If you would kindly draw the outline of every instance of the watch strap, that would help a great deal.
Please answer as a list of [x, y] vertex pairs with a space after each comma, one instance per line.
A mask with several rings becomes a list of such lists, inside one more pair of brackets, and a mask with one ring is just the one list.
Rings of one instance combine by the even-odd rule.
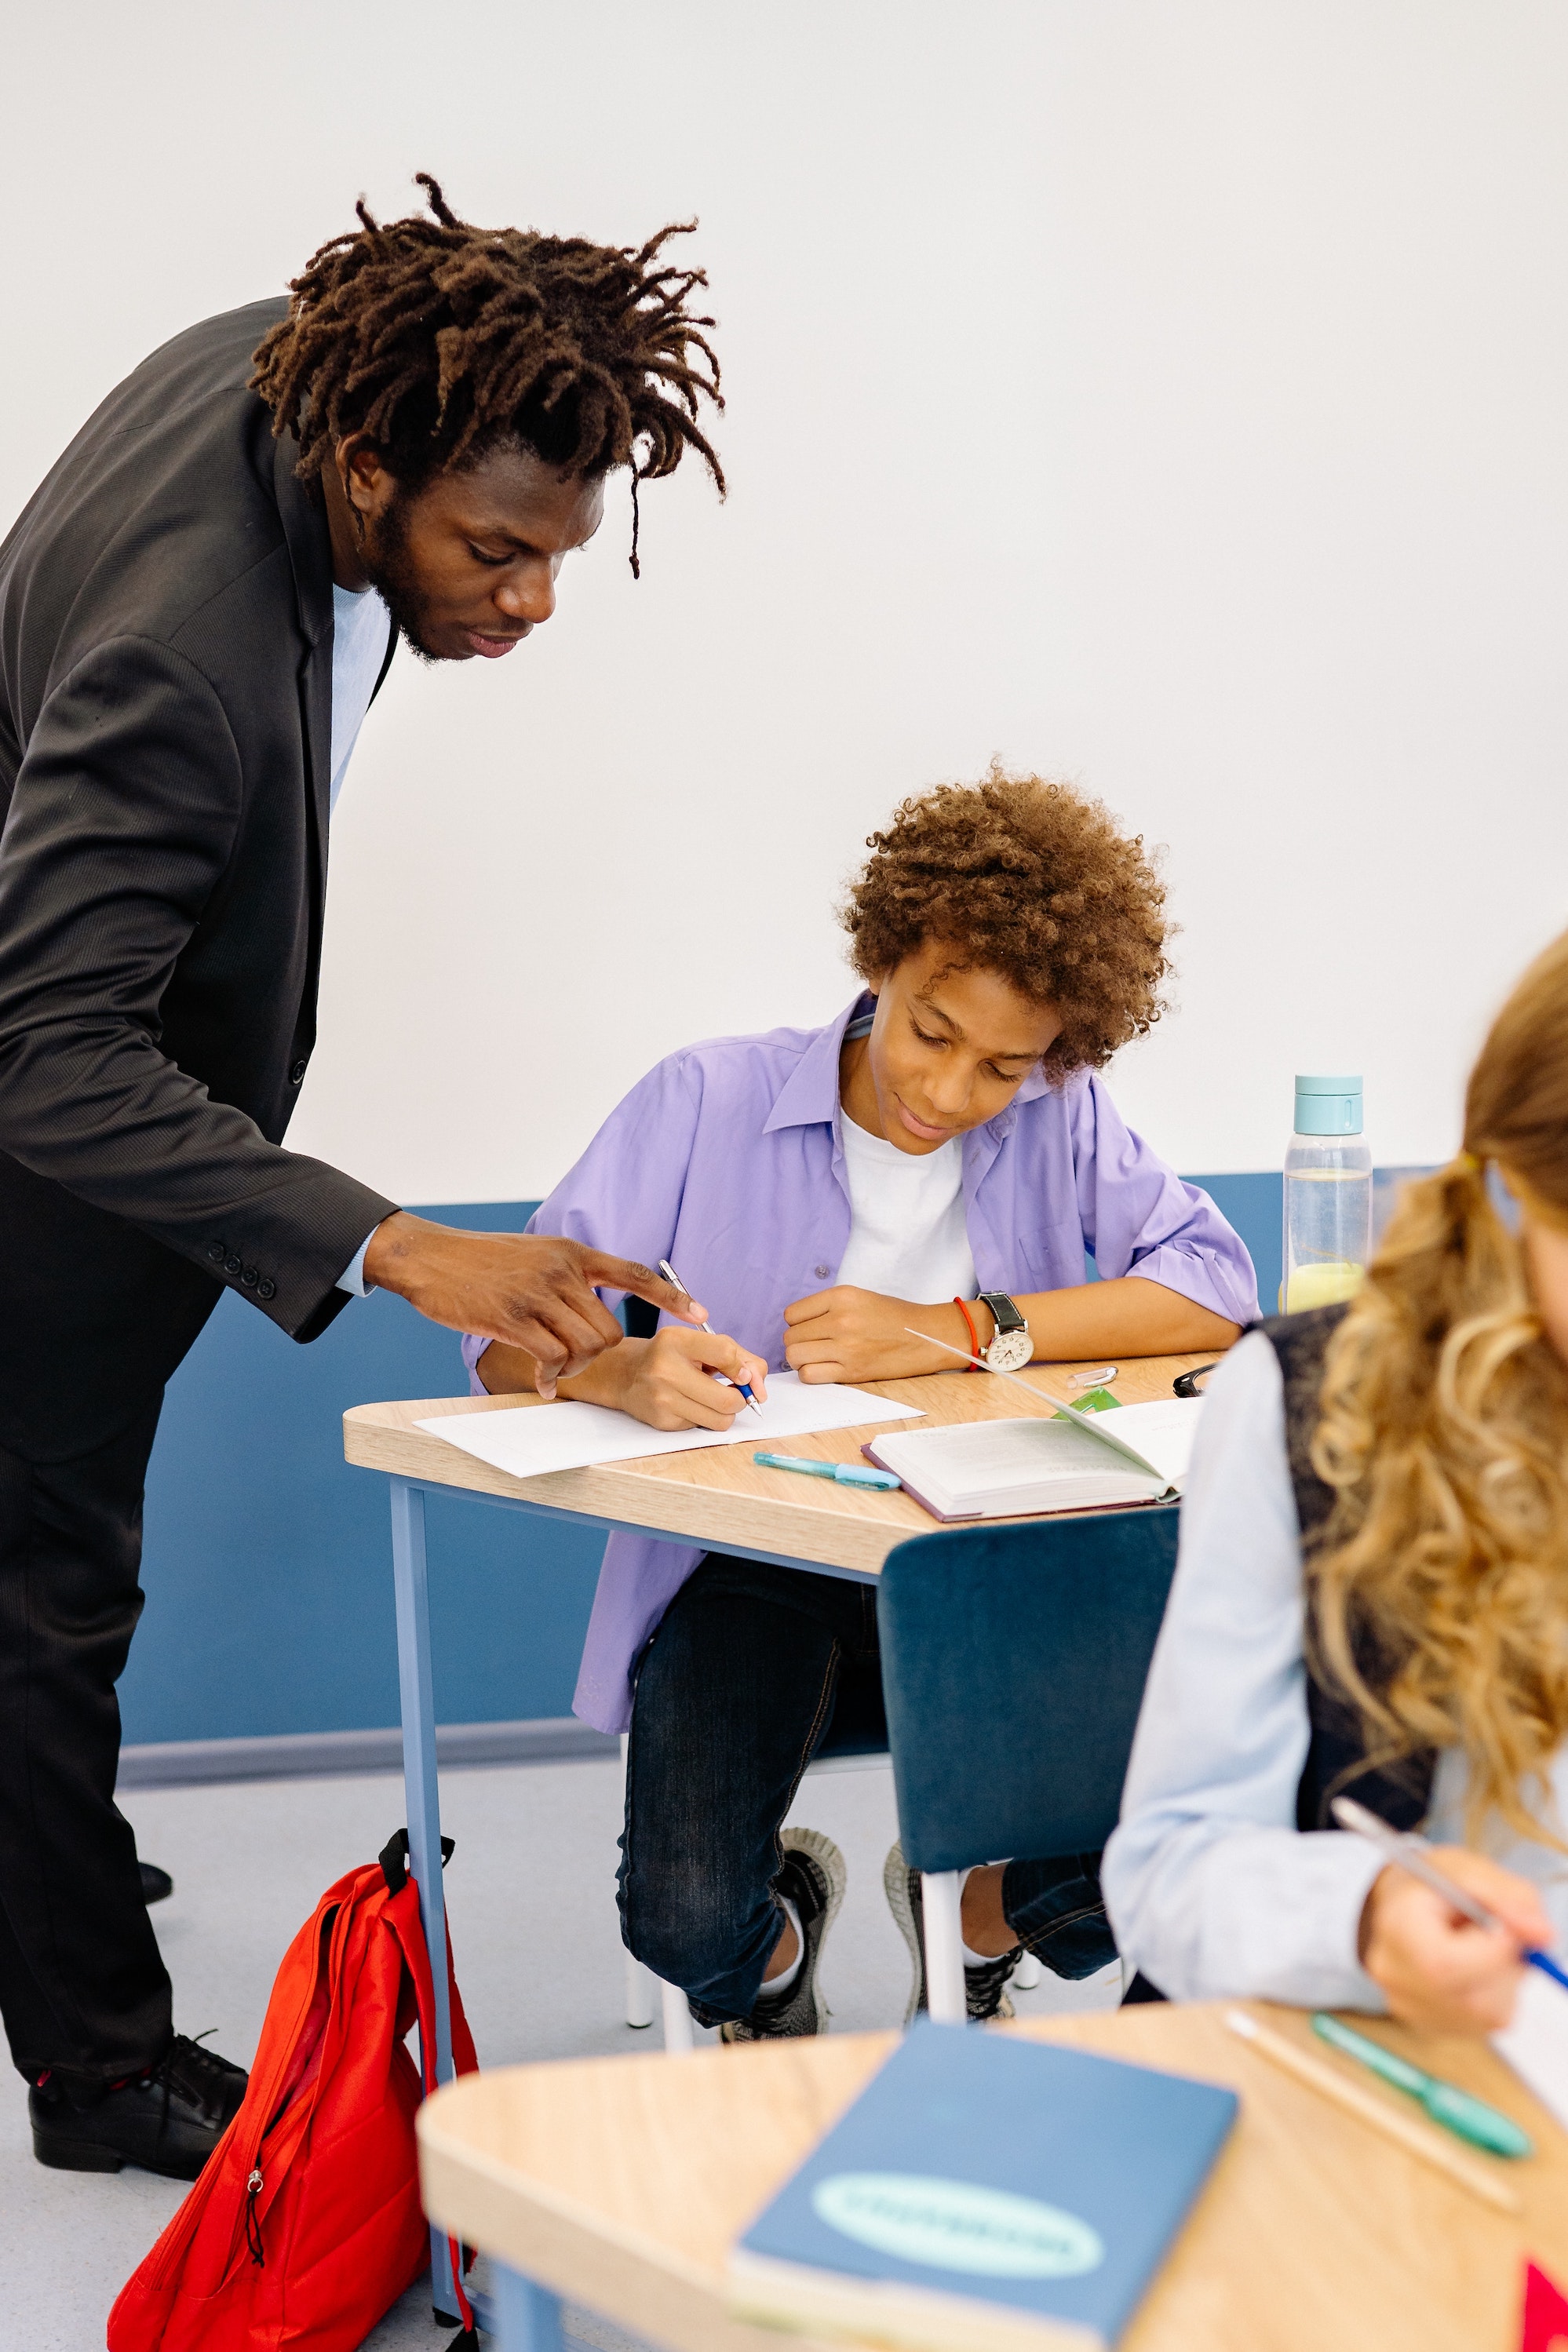
[[1004, 1332], [1021, 1331], [1027, 1328], [1026, 1320], [1015, 1301], [1005, 1293], [999, 1291], [986, 1291], [979, 1294], [979, 1302], [986, 1306], [992, 1313], [998, 1336]]

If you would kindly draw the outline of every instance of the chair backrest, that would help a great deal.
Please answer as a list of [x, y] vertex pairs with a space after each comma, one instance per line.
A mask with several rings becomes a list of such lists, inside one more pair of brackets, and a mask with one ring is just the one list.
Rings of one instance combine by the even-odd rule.
[[1175, 1505], [931, 1534], [901, 1544], [889, 1555], [879, 1580], [878, 1615], [885, 1701], [903, 1850], [911, 1867], [936, 1873], [1007, 1855], [1036, 1858], [1101, 1849], [1114, 1826], [1138, 1711], [1175, 1562], [1178, 1511]]

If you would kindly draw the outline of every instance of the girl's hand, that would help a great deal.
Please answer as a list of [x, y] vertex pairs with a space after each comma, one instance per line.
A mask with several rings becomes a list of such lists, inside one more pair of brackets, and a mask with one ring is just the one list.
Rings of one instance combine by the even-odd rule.
[[[901, 1378], [956, 1368], [953, 1355], [910, 1337], [906, 1326], [924, 1330], [969, 1352], [972, 1343], [959, 1310], [954, 1306], [921, 1305], [842, 1285], [795, 1302], [785, 1309], [785, 1357], [804, 1383]], [[991, 1318], [982, 1307], [978, 1320], [988, 1337]]]
[[699, 1427], [726, 1433], [746, 1406], [738, 1385], [723, 1386], [710, 1376], [718, 1371], [732, 1383], [746, 1382], [761, 1401], [764, 1398], [767, 1364], [727, 1337], [667, 1326], [648, 1340], [626, 1340], [571, 1386], [571, 1394], [580, 1398], [592, 1391], [592, 1401], [616, 1406], [654, 1429], [671, 1432]]
[[1481, 1928], [1396, 1864], [1386, 1865], [1373, 1883], [1363, 1909], [1360, 1946], [1363, 1965], [1386, 1995], [1392, 2015], [1406, 2024], [1429, 2032], [1485, 2035], [1510, 2022], [1523, 1967], [1522, 1948], [1552, 1945], [1555, 1931], [1531, 1883], [1463, 1848], [1436, 1849], [1433, 1858], [1445, 1873], [1498, 1914], [1502, 1925], [1493, 1929]]

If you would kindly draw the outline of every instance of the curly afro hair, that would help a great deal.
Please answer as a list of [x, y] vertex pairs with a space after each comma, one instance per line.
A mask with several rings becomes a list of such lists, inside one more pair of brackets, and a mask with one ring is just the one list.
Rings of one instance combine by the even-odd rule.
[[1101, 1068], [1122, 1045], [1148, 1031], [1165, 1008], [1160, 991], [1169, 973], [1163, 884], [1140, 837], [1121, 834], [1100, 801], [1033, 775], [1010, 775], [997, 761], [978, 785], [945, 784], [901, 803], [888, 828], [867, 837], [871, 855], [840, 910], [856, 971], [872, 985], [932, 938], [952, 945], [954, 967], [993, 970], [1026, 999], [1054, 1008], [1064, 1025], [1043, 1062], [1044, 1074], [1058, 1084], [1076, 1070]]

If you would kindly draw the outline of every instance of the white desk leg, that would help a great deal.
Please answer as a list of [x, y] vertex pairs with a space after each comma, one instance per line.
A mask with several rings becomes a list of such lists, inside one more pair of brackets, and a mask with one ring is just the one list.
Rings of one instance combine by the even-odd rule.
[[1044, 1971], [1040, 1963], [1031, 1952], [1025, 1950], [1015, 1966], [1012, 1981], [1017, 1990], [1026, 1991], [1037, 1989], [1043, 1979]]
[[688, 2054], [695, 2050], [693, 2023], [685, 1991], [662, 1980], [653, 1979], [658, 1983], [661, 1997], [664, 2047], [668, 2054]]
[[[650, 1970], [625, 1949], [626, 2020], [628, 2027], [640, 2030], [649, 2027], [653, 2021], [655, 1980]], [[620, 1748], [624, 1780], [627, 1765], [630, 1735], [623, 1732], [620, 1736]]]
[[560, 2299], [521, 2273], [494, 2262], [494, 2313], [500, 2352], [563, 2352]]
[[[447, 1983], [446, 1921], [441, 1877], [441, 1847], [428, 1610], [423, 1491], [398, 1478], [391, 1482], [392, 1531], [406, 1811], [412, 1871], [419, 1889], [421, 1915], [432, 1971], [435, 2000], [436, 2047], [434, 2071], [437, 2084], [451, 2080], [454, 2074]], [[432, 2300], [437, 2313], [458, 2316], [448, 2240], [432, 2230]]]
[[960, 1872], [922, 1873], [921, 1888], [929, 2012], [935, 2021], [963, 2023], [967, 2016], [962, 1944], [960, 1897]]

